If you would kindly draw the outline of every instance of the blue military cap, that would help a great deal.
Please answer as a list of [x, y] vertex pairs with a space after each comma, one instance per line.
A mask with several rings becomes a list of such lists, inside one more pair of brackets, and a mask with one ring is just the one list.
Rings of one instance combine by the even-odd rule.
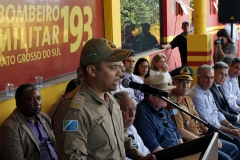
[[184, 67], [176, 68], [175, 70], [171, 71], [170, 76], [171, 74], [172, 79], [187, 80], [193, 80], [192, 77], [194, 73], [193, 69], [186, 66], [182, 66]]

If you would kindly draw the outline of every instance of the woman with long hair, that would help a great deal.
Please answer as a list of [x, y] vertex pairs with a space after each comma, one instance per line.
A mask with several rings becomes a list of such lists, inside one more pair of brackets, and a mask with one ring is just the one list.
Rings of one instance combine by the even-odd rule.
[[236, 44], [235, 45], [228, 33], [227, 30], [223, 29], [220, 29], [217, 33], [217, 35], [218, 39], [214, 41], [214, 50], [214, 63], [218, 62], [227, 55], [232, 55], [230, 56], [236, 57], [238, 52], [238, 48]]

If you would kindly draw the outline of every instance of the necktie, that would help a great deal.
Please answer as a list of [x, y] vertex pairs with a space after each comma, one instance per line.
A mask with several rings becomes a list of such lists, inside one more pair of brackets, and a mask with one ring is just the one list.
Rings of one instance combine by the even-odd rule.
[[221, 97], [223, 98], [223, 92], [220, 85], [219, 87], [218, 85], [218, 89]]
[[[221, 87], [222, 86], [218, 86], [218, 89], [220, 93], [222, 100], [223, 98], [224, 103], [226, 103], [226, 100], [225, 100], [223, 91]], [[229, 111], [226, 105], [226, 111], [229, 112]]]

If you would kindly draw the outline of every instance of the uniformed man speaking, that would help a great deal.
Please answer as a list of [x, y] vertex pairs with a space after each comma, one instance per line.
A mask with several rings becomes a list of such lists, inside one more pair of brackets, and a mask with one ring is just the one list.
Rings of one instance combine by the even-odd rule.
[[68, 99], [61, 103], [56, 110], [53, 119], [53, 123], [54, 131], [56, 136], [57, 150], [60, 159], [65, 160], [69, 159], [80, 160], [84, 159], [93, 160], [109, 159], [114, 160], [125, 160], [125, 156], [126, 156], [132, 159], [156, 159], [153, 155], [144, 156], [133, 146], [130, 138], [124, 136], [123, 122], [120, 108], [113, 96], [108, 92], [116, 90], [120, 79], [121, 72], [119, 68], [120, 62], [128, 56], [133, 50], [119, 50], [109, 41], [105, 39], [91, 39], [83, 46], [80, 59], [80, 64], [83, 68], [85, 78], [84, 79], [79, 87], [72, 92]]

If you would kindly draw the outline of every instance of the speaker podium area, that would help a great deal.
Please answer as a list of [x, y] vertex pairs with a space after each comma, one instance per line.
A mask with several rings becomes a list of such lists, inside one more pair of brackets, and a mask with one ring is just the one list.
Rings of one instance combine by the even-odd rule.
[[160, 160], [217, 160], [218, 158], [218, 133], [214, 133], [188, 142], [175, 146], [171, 147], [155, 153], [152, 153]]

